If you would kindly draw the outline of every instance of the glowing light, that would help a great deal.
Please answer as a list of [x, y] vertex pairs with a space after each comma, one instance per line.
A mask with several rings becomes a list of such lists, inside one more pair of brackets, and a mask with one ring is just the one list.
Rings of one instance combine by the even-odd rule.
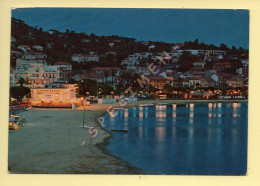
[[240, 107], [240, 103], [234, 103], [232, 104], [233, 108], [237, 108]]
[[128, 118], [128, 110], [124, 110], [124, 117], [127, 118]]
[[160, 127], [156, 127], [156, 137], [158, 140], [159, 141], [163, 141], [165, 137], [165, 127], [159, 126]]
[[139, 135], [138, 136], [140, 139], [143, 138], [143, 127], [139, 127], [138, 130], [139, 128], [138, 133]]
[[190, 111], [194, 111], [194, 104], [192, 104], [194, 103], [190, 104]]
[[190, 124], [193, 124], [194, 122], [194, 113], [192, 112], [190, 112], [189, 119]]
[[139, 118], [143, 118], [143, 108], [141, 106], [139, 109]]

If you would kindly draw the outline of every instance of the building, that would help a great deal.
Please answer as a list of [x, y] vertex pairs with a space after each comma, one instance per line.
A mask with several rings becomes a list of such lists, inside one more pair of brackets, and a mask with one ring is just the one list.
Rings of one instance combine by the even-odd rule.
[[244, 68], [248, 68], [249, 61], [246, 59], [242, 59], [241, 62], [242, 63]]
[[47, 57], [47, 55], [43, 53], [34, 53], [35, 59], [46, 59]]
[[201, 79], [196, 77], [191, 78], [187, 79], [189, 80], [189, 87], [196, 87], [200, 86], [201, 82]]
[[225, 81], [228, 86], [233, 88], [242, 87], [243, 87], [243, 81], [241, 80], [237, 80], [232, 78], [232, 79], [227, 80]]
[[193, 55], [198, 55], [196, 56], [200, 55], [204, 55], [204, 50], [199, 50], [191, 49], [187, 49], [183, 51], [188, 52]]
[[47, 32], [52, 35], [59, 33], [59, 31], [52, 29], [51, 29]]
[[11, 53], [11, 57], [17, 58], [21, 58], [22, 57], [22, 53], [17, 51], [13, 51], [12, 49]]
[[121, 75], [120, 74], [121, 69], [117, 67], [95, 67], [91, 69], [91, 71], [99, 74], [104, 74], [105, 71], [112, 72], [112, 70], [115, 70], [115, 75], [117, 76]]
[[44, 87], [47, 85], [54, 83], [55, 81], [59, 81], [60, 77], [60, 73], [59, 66], [50, 66], [42, 64], [31, 64], [28, 68], [28, 73], [27, 77], [28, 81], [30, 87], [34, 88], [39, 87]]
[[215, 57], [220, 60], [221, 59], [223, 59], [225, 55], [227, 55], [226, 51], [218, 50], [213, 50], [212, 52], [212, 56]]
[[11, 38], [11, 42], [15, 42], [16, 40], [12, 35]]
[[71, 58], [72, 61], [80, 63], [82, 62], [86, 62], [90, 61], [99, 62], [99, 57], [97, 55], [93, 55], [79, 54], [73, 54]]
[[151, 45], [150, 44], [149, 49], [154, 49], [155, 47], [155, 45]]
[[193, 61], [193, 66], [196, 67], [204, 67], [205, 66], [205, 62], [201, 61], [195, 61], [194, 63]]
[[214, 80], [210, 79], [200, 79], [200, 83], [199, 86], [202, 87], [215, 87], [216, 83]]
[[221, 74], [217, 74], [219, 80], [221, 81], [225, 80], [232, 79], [234, 75], [229, 73], [219, 73]]
[[11, 66], [10, 71], [10, 87], [15, 86], [15, 77], [14, 70]]
[[150, 84], [154, 87], [158, 89], [163, 89], [164, 87], [167, 83], [167, 78], [160, 76], [148, 76], [146, 77], [150, 80]]
[[87, 75], [87, 79], [94, 80], [97, 82], [105, 82], [105, 79], [103, 75], [102, 74], [94, 73], [88, 73]]
[[125, 65], [132, 66], [139, 65], [139, 60], [142, 58], [140, 56], [136, 55], [129, 55], [126, 59], [121, 62], [121, 65]]
[[96, 55], [85, 55], [85, 61], [88, 62], [92, 61], [97, 62], [99, 62], [99, 57]]
[[36, 45], [32, 47], [34, 49], [39, 51], [43, 51], [43, 47], [39, 45]]
[[223, 63], [214, 63], [213, 66], [213, 70], [216, 70], [218, 72], [222, 72], [231, 68], [231, 63], [227, 62]]
[[46, 64], [44, 63], [46, 63], [46, 59], [36, 59], [35, 56], [31, 56], [27, 55], [28, 56], [23, 56], [23, 58], [16, 59], [16, 70], [24, 70], [24, 71], [28, 70], [29, 65], [36, 63]]
[[31, 106], [36, 107], [72, 107], [73, 102], [74, 103], [78, 104], [78, 101], [76, 97], [77, 89], [78, 89], [77, 84], [66, 84], [62, 85], [57, 86], [59, 87], [43, 88], [32, 88], [31, 91]]
[[211, 75], [217, 74], [217, 71], [215, 70], [207, 70], [203, 73], [205, 74], [205, 78], [210, 78], [213, 76]]
[[[91, 72], [103, 75], [104, 77], [104, 72], [108, 71], [107, 72], [109, 73], [108, 77], [105, 77], [106, 81], [106, 82], [111, 83], [115, 83], [115, 81], [116, 77], [120, 76], [120, 73], [121, 69], [117, 67], [95, 67], [91, 69]], [[112, 71], [115, 71], [115, 74], [113, 75], [112, 76]]]
[[248, 68], [238, 68], [240, 69], [236, 69], [236, 73], [239, 73], [237, 74], [241, 75], [245, 77], [248, 77]]
[[185, 87], [189, 87], [190, 86], [189, 79], [188, 78], [184, 78], [182, 82], [182, 86]]
[[31, 50], [29, 46], [25, 45], [19, 45], [17, 48], [21, 50], [26, 54], [29, 53], [30, 49]]
[[59, 72], [60, 72], [59, 76], [59, 80], [57, 81], [64, 82], [68, 82], [70, 77], [71, 77], [72, 65], [70, 63], [66, 62], [59, 61], [59, 62], [54, 63], [54, 66], [58, 66], [59, 68]]
[[177, 79], [172, 75], [167, 75], [167, 84], [171, 85], [171, 86], [175, 87], [179, 86], [179, 84], [178, 79]]
[[114, 42], [109, 42], [108, 46], [111, 47], [115, 46], [114, 45]]
[[205, 68], [201, 66], [196, 66], [191, 69], [190, 68], [190, 72], [196, 77], [199, 77], [204, 78], [205, 74]]
[[187, 78], [183, 79], [183, 84], [184, 88], [185, 86], [192, 87], [196, 87], [200, 86], [201, 80], [200, 78], [196, 77], [189, 77], [191, 78]]
[[147, 76], [151, 74], [151, 71], [146, 67], [137, 67], [136, 69], [136, 73], [141, 74], [145, 76]]

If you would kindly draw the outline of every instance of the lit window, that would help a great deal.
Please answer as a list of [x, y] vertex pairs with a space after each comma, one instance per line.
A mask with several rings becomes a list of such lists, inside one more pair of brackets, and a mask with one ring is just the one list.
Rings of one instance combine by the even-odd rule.
[[39, 100], [43, 99], [42, 98], [41, 94], [37, 94], [37, 99]]
[[55, 94], [55, 100], [59, 100], [59, 94]]

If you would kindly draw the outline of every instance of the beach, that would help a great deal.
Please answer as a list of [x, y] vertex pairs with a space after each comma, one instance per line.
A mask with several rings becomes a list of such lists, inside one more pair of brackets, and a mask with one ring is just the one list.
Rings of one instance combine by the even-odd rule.
[[[28, 111], [21, 112], [17, 115], [25, 116], [27, 120], [22, 128], [16, 131], [9, 131], [8, 164], [10, 173], [26, 174], [30, 173], [41, 174], [142, 174], [142, 171], [134, 167], [130, 164], [121, 159], [114, 156], [106, 152], [105, 147], [108, 138], [113, 136], [102, 129], [96, 121], [97, 118], [104, 114], [109, 106], [120, 107], [119, 103], [111, 104], [92, 104], [89, 106], [85, 106], [85, 120], [87, 125], [98, 129], [99, 134], [96, 138], [92, 138], [87, 129], [80, 128], [82, 125], [83, 119], [84, 107], [80, 107], [75, 110], [67, 109], [44, 109], [34, 108]], [[217, 102], [247, 102], [247, 100], [145, 100], [129, 103], [126, 107], [132, 107], [147, 103], [160, 103], [177, 104], [194, 103]], [[83, 141], [86, 141], [86, 144], [82, 146]]]

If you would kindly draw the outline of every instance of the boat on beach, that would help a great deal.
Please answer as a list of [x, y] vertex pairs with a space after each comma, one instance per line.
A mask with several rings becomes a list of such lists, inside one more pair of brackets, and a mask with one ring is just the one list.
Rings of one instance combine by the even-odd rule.
[[26, 119], [23, 115], [23, 117], [11, 115], [11, 117], [9, 119], [9, 130], [19, 130], [23, 125], [23, 121], [24, 123]]

